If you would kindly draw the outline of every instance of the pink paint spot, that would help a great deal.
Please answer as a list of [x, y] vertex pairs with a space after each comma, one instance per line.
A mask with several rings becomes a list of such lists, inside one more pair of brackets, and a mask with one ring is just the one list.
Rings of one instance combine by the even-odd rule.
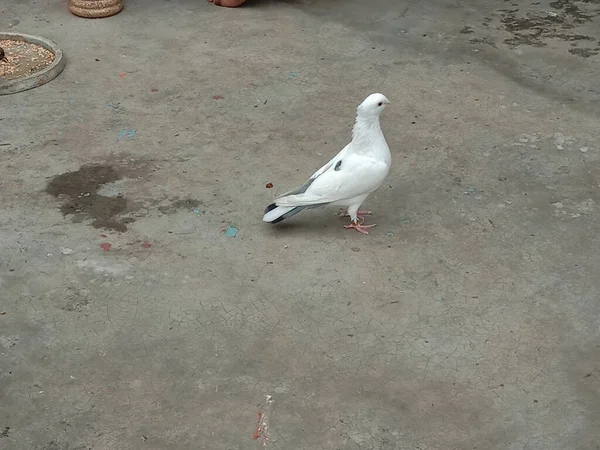
[[159, 90], [155, 88], [153, 88], [152, 87], [151, 92], [158, 92]]
[[146, 241], [146, 243], [145, 241], [142, 245], [143, 248], [150, 248], [152, 244], [151, 243]]
[[104, 234], [99, 235], [103, 238], [107, 238], [107, 236], [108, 235]]
[[220, 95], [216, 95], [212, 97], [212, 99], [217, 100], [225, 99], [224, 98], [224, 97]]
[[108, 243], [102, 243], [101, 245], [100, 243], [100, 248], [106, 252], [110, 251], [112, 244]]
[[125, 72], [121, 72], [123, 73], [120, 73], [117, 75], [121, 78], [123, 78], [127, 76], [127, 73]]

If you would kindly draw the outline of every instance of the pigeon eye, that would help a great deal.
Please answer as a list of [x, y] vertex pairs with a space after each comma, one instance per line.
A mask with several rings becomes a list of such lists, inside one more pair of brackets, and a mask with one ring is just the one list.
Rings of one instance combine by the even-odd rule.
[[378, 106], [382, 106], [383, 104], [384, 103], [380, 102], [379, 101]]

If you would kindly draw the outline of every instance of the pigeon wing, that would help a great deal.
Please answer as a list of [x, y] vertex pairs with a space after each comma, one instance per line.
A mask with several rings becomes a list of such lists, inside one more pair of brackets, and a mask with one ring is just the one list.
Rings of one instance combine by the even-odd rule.
[[362, 195], [368, 194], [379, 187], [389, 171], [389, 165], [382, 161], [363, 155], [347, 155], [347, 157], [339, 159], [334, 163], [333, 159], [327, 168], [309, 184], [302, 193], [287, 195], [276, 201], [279, 206], [300, 206], [324, 204], [350, 199]]
[[337, 164], [343, 157], [347, 150], [349, 145], [347, 145], [335, 156], [328, 162], [319, 169], [302, 185], [292, 190], [280, 195], [276, 200], [277, 201], [282, 198], [288, 196], [293, 195], [297, 195], [305, 193], [315, 180], [329, 169]]

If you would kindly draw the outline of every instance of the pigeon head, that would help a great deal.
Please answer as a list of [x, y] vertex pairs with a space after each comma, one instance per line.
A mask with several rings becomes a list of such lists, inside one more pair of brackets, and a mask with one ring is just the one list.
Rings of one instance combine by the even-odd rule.
[[357, 110], [358, 116], [363, 117], [378, 117], [385, 108], [390, 102], [383, 94], [375, 93], [370, 95], [358, 106]]

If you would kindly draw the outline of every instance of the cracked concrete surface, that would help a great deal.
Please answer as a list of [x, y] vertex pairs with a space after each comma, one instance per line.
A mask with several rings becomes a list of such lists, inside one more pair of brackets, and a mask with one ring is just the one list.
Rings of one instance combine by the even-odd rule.
[[[260, 405], [272, 394], [267, 449], [379, 449], [596, 450], [600, 448], [599, 226], [600, 6], [597, 2], [322, 0], [303, 1], [249, 0], [246, 7], [228, 11], [197, 0], [126, 0], [126, 10], [113, 18], [92, 21], [70, 16], [64, 0], [11, 2], [0, 6], [0, 30], [39, 34], [58, 42], [69, 60], [59, 78], [35, 90], [0, 98], [0, 448], [53, 450], [114, 449], [262, 449], [254, 438]], [[368, 237], [344, 230], [332, 211], [303, 213], [275, 228], [261, 222], [262, 210], [275, 195], [296, 186], [348, 142], [356, 105], [375, 90], [392, 100], [381, 121], [394, 157], [389, 181], [365, 203], [379, 225]], [[60, 210], [66, 200], [45, 192], [56, 175], [80, 171], [85, 165], [110, 166], [121, 176], [70, 199], [79, 202], [66, 216]], [[87, 196], [125, 199], [126, 207], [113, 213], [127, 231], [92, 227]], [[221, 231], [230, 224], [240, 230], [235, 239]]]

